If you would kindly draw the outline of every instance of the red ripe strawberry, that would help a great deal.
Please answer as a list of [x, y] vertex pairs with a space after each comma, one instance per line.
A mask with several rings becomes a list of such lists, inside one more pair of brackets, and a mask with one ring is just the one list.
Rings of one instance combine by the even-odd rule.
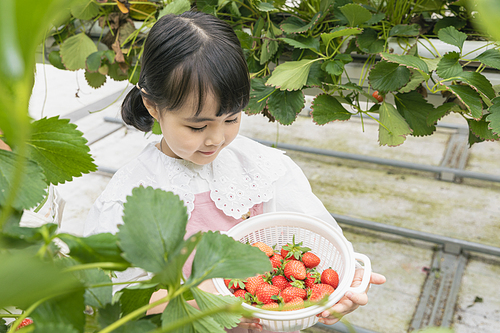
[[233, 295], [236, 297], [240, 297], [244, 299], [245, 299], [245, 295], [247, 292], [247, 291], [243, 289], [238, 289], [240, 290], [235, 291]]
[[289, 279], [293, 277], [298, 280], [304, 280], [306, 277], [306, 270], [304, 264], [299, 261], [293, 260], [285, 263], [284, 272], [285, 276]]
[[296, 287], [291, 286], [281, 291], [280, 296], [283, 298], [284, 302], [288, 302], [297, 297], [303, 299], [307, 298], [307, 292], [305, 289], [301, 289]]
[[262, 308], [264, 310], [278, 310], [279, 306], [279, 304], [278, 303], [273, 301], [273, 302], [268, 303], [263, 305]]
[[285, 303], [283, 307], [283, 311], [291, 311], [301, 309], [305, 308], [304, 307], [304, 302], [302, 298], [298, 297], [297, 297], [295, 298], [294, 298], [288, 302]]
[[247, 282], [245, 284], [245, 289], [253, 295], [255, 295], [255, 293], [257, 289], [258, 286], [262, 284], [265, 284], [265, 282], [262, 275], [258, 275], [256, 276], [247, 278]]
[[310, 252], [307, 252], [302, 255], [302, 261], [307, 268], [313, 268], [319, 265], [320, 261], [320, 258], [316, 255]]
[[255, 294], [257, 298], [258, 301], [263, 303], [266, 304], [270, 303], [274, 301], [271, 297], [274, 295], [278, 295], [280, 291], [278, 287], [271, 285], [267, 284], [263, 284], [258, 286]]
[[25, 318], [19, 325], [16, 329], [17, 330], [21, 329], [21, 328], [29, 325], [33, 323], [33, 320], [28, 318]]
[[335, 290], [331, 285], [325, 284], [320, 284], [322, 283], [314, 285], [311, 289], [310, 287], [310, 295], [309, 300], [313, 302], [322, 300], [326, 295], [328, 295], [332, 294]]
[[244, 280], [238, 279], [224, 279], [224, 281], [226, 285], [226, 287], [236, 290], [245, 288], [245, 285]]
[[270, 260], [273, 268], [277, 268], [281, 266], [282, 264], [281, 260], [283, 260], [283, 258], [280, 254], [276, 253], [271, 257], [270, 256]]
[[281, 290], [283, 290], [288, 287], [290, 286], [290, 284], [286, 278], [284, 276], [280, 275], [277, 275], [273, 277], [271, 281], [272, 285], [276, 286], [277, 287]]
[[314, 285], [320, 282], [320, 273], [314, 270], [314, 271], [307, 272], [306, 277], [305, 281], [304, 279], [305, 285], [306, 287], [310, 288]]
[[378, 102], [382, 102], [384, 99], [385, 98], [381, 95], [380, 95], [379, 91], [375, 90], [377, 91], [374, 91], [372, 95]]
[[262, 242], [257, 242], [251, 245], [258, 248], [263, 252], [269, 257], [273, 256], [274, 252], [272, 248], [268, 245]]
[[330, 285], [334, 288], [337, 288], [339, 281], [339, 277], [336, 271], [330, 268], [326, 269], [321, 273], [321, 283]]

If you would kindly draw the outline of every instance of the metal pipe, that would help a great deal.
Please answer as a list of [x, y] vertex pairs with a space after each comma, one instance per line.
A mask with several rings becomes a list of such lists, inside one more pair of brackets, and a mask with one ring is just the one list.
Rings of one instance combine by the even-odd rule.
[[272, 146], [277, 148], [321, 155], [365, 162], [396, 167], [436, 173], [440, 173], [445, 172], [453, 174], [458, 177], [469, 178], [495, 182], [500, 182], [500, 176], [452, 168], [413, 163], [409, 162], [362, 155], [323, 149], [295, 145], [283, 143], [278, 143], [277, 145], [273, 142], [265, 140], [255, 139], [254, 140], [268, 146]]
[[483, 244], [471, 242], [467, 241], [444, 236], [399, 227], [360, 219], [331, 213], [337, 222], [353, 226], [397, 235], [443, 245], [450, 244], [458, 246], [463, 250], [482, 253], [496, 256], [500, 256], [500, 248]]

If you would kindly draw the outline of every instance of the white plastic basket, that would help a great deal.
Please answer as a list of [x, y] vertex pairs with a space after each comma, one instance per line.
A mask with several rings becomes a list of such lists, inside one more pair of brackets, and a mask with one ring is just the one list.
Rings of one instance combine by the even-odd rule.
[[[287, 243], [291, 243], [294, 235], [296, 243], [303, 242], [302, 246], [309, 247], [313, 253], [320, 257], [321, 262], [317, 268], [319, 272], [330, 267], [337, 271], [339, 278], [339, 284], [335, 291], [330, 295], [327, 303], [323, 306], [315, 305], [303, 309], [291, 311], [275, 311], [263, 310], [244, 303], [243, 306], [254, 312], [255, 317], [260, 318], [260, 323], [266, 331], [286, 332], [302, 330], [313, 325], [318, 322], [317, 314], [331, 307], [341, 299], [348, 290], [359, 294], [365, 291], [369, 283], [371, 272], [371, 264], [369, 259], [366, 255], [354, 252], [351, 243], [336, 229], [331, 225], [317, 218], [302, 214], [290, 212], [276, 212], [258, 215], [240, 223], [228, 231], [227, 235], [243, 243], [249, 242], [251, 244], [260, 241], [272, 246], [277, 244], [276, 249], [278, 250]], [[354, 288], [350, 287], [354, 277], [356, 260], [364, 264], [364, 272], [361, 284]], [[221, 295], [232, 295], [225, 285], [223, 279], [213, 279], [216, 288]]]

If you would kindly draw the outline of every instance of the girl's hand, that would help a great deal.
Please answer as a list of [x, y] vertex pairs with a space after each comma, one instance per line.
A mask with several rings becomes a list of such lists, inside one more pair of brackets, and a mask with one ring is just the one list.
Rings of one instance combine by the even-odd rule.
[[263, 329], [261, 325], [259, 324], [260, 320], [261, 319], [255, 318], [245, 318], [243, 317], [238, 325], [239, 328], [251, 329], [256, 330], [260, 332]]
[[[347, 292], [343, 298], [331, 308], [317, 315], [321, 323], [328, 325], [332, 325], [339, 321], [343, 316], [354, 311], [360, 306], [366, 305], [368, 301], [367, 291], [361, 294], [348, 292]], [[351, 287], [358, 287], [361, 283], [364, 269], [356, 269]], [[380, 285], [386, 282], [385, 276], [375, 273], [371, 273], [370, 283], [375, 284]], [[369, 283], [367, 290], [370, 285]]]

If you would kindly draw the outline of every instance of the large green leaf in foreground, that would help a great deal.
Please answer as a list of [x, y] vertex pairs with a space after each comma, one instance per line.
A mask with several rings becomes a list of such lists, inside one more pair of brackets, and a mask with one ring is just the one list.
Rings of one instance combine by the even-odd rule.
[[154, 273], [161, 272], [168, 264], [171, 255], [179, 246], [183, 242], [188, 218], [186, 208], [177, 195], [150, 187], [145, 188], [141, 186], [132, 190], [132, 196], [127, 197], [127, 201], [124, 205], [123, 225], [117, 235], [125, 258], [134, 265]]
[[411, 134], [412, 130], [401, 115], [392, 104], [388, 103], [384, 101], [380, 108], [380, 117], [379, 119], [381, 124], [379, 127], [379, 141], [380, 145], [397, 146], [401, 144], [405, 141], [407, 135]]
[[43, 169], [47, 179], [47, 183], [56, 185], [80, 176], [84, 173], [98, 170], [89, 152], [90, 148], [86, 145], [87, 141], [83, 136], [83, 133], [77, 130], [75, 125], [70, 123], [68, 119], [61, 119], [57, 116], [49, 118], [43, 118], [37, 121], [33, 122], [33, 130], [31, 138], [28, 142], [30, 158], [37, 162]]

